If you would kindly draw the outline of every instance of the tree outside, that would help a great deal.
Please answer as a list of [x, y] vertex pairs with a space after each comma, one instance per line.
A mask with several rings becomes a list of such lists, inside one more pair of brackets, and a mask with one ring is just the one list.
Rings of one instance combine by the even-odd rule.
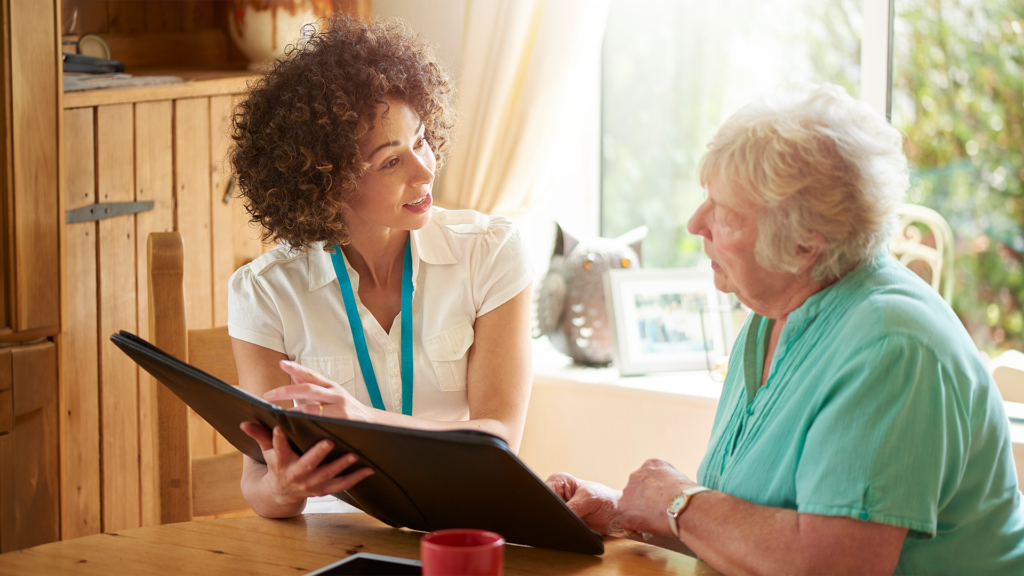
[[[686, 233], [685, 222], [704, 195], [695, 178], [697, 162], [712, 131], [732, 112], [759, 93], [794, 80], [837, 83], [857, 97], [860, 80], [860, 38], [863, 24], [859, 0], [725, 0], [715, 3], [680, 0], [613, 0], [605, 46], [603, 89], [602, 234], [611, 237], [647, 222], [653, 230], [644, 245], [644, 266], [663, 267], [692, 266], [702, 261], [699, 239]], [[980, 349], [993, 353], [1010, 348], [1024, 349], [1024, 235], [1024, 0], [895, 0], [893, 98], [892, 123], [906, 134], [906, 150], [913, 172], [908, 201], [934, 208], [949, 221], [955, 236], [955, 285], [953, 307]]]
[[912, 187], [907, 200], [934, 208], [948, 220], [955, 235], [955, 287], [953, 307], [980, 349], [993, 353], [1006, 348], [1023, 348], [1024, 326], [1020, 305], [1024, 302], [1024, 238], [1021, 233], [1024, 220], [1024, 133], [1021, 123], [1024, 118], [1024, 52], [1024, 0], [896, 0], [892, 123], [907, 134], [906, 151], [913, 169]]

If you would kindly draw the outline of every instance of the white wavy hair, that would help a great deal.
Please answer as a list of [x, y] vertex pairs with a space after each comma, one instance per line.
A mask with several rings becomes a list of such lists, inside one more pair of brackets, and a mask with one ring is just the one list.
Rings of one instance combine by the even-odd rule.
[[769, 270], [795, 272], [801, 265], [796, 248], [807, 244], [812, 233], [820, 233], [825, 239], [823, 250], [811, 270], [812, 280], [828, 282], [839, 278], [861, 262], [885, 250], [896, 229], [895, 211], [902, 202], [909, 183], [908, 163], [902, 149], [902, 135], [866, 103], [853, 99], [840, 87], [828, 84], [779, 90], [747, 105], [726, 120], [713, 136], [698, 169], [702, 187], [715, 182], [747, 196], [757, 206], [759, 233], [754, 253], [758, 263]]

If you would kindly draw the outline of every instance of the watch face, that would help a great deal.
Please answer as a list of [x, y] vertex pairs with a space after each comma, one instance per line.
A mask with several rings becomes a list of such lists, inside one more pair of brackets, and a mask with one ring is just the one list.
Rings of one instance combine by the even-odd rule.
[[668, 509], [669, 513], [674, 516], [678, 514], [685, 506], [689, 496], [688, 494], [681, 494], [673, 500]]

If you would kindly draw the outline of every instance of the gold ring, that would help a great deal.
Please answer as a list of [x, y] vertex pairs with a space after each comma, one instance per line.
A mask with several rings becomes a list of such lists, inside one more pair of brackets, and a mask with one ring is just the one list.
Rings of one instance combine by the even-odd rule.
[[318, 403], [319, 409], [319, 416], [323, 417], [323, 405]]

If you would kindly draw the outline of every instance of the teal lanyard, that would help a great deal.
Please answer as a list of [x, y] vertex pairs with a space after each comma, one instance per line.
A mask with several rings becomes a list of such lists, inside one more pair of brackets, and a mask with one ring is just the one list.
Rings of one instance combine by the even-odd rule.
[[[340, 246], [335, 245], [332, 255], [332, 261], [339, 283], [351, 329], [361, 371], [374, 408], [386, 410], [374, 372], [352, 287]], [[412, 279], [411, 236], [406, 245], [403, 266], [401, 314], [401, 364], [402, 386], [402, 414], [412, 415], [413, 386], [412, 307], [413, 284]]]

